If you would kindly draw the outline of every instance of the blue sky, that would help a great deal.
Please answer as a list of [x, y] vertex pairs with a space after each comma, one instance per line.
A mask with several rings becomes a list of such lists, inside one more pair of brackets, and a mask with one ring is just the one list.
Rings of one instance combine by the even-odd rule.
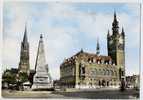
[[106, 36], [109, 28], [111, 34], [111, 27], [113, 20], [113, 15], [115, 10], [117, 13], [117, 18], [119, 22], [120, 30], [123, 26], [125, 31], [126, 37], [126, 75], [139, 74], [139, 56], [140, 18], [140, 5], [133, 3], [123, 3], [119, 4], [111, 3], [61, 3], [33, 2], [4, 2], [3, 25], [4, 48], [3, 49], [3, 70], [7, 68], [13, 67], [17, 68], [19, 61], [20, 47], [23, 36], [25, 25], [26, 24], [28, 32], [28, 40], [30, 44], [30, 66], [32, 70], [35, 66], [35, 62], [36, 56], [38, 43], [40, 34], [43, 33], [47, 62], [49, 66], [50, 72], [52, 75], [53, 79], [58, 79], [60, 74], [59, 67], [63, 60], [73, 55], [78, 52], [83, 48], [84, 51], [89, 52], [96, 53], [96, 46], [97, 38], [99, 38], [100, 46], [100, 51], [101, 55], [107, 55], [107, 45]]

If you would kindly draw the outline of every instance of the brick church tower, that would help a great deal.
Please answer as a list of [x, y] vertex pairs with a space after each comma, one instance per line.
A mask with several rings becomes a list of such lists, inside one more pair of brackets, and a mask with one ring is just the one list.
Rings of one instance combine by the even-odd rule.
[[25, 30], [23, 40], [21, 43], [21, 47], [20, 58], [19, 68], [18, 69], [19, 73], [23, 72], [21, 73], [27, 73], [29, 75], [30, 68], [28, 67], [30, 66], [29, 63], [29, 45], [27, 37], [27, 30], [25, 26]]
[[114, 13], [114, 19], [112, 25], [112, 33], [111, 35], [108, 29], [107, 39], [108, 55], [109, 57], [110, 55], [114, 63], [118, 66], [119, 70], [120, 78], [125, 75], [125, 35], [124, 30], [122, 27], [122, 31], [120, 34], [119, 29], [119, 23], [116, 16], [116, 13]]

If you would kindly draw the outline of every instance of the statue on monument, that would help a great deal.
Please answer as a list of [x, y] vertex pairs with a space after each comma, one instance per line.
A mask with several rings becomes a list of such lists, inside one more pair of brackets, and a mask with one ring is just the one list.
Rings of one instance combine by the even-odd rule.
[[37, 58], [36, 57], [35, 71], [35, 75], [34, 75], [32, 88], [33, 90], [38, 89], [51, 89], [53, 86], [52, 80], [50, 75], [49, 73], [48, 64], [46, 64], [46, 61], [44, 49], [43, 37], [41, 33], [38, 47]]

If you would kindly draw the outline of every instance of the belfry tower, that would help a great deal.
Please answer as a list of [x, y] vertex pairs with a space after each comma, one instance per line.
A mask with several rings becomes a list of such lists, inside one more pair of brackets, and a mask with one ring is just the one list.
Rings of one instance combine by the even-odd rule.
[[29, 63], [29, 45], [27, 37], [27, 29], [25, 25], [25, 30], [23, 40], [21, 43], [21, 46], [20, 59], [18, 71], [19, 73], [23, 72], [21, 73], [27, 73], [29, 75], [30, 66]]
[[114, 19], [112, 25], [112, 33], [111, 35], [108, 29], [107, 39], [108, 55], [109, 57], [110, 55], [112, 59], [115, 64], [116, 65], [117, 65], [120, 70], [121, 77], [122, 76], [126, 75], [125, 74], [125, 33], [123, 28], [122, 27], [122, 31], [120, 34], [119, 29], [119, 23], [116, 16], [116, 12], [114, 12]]

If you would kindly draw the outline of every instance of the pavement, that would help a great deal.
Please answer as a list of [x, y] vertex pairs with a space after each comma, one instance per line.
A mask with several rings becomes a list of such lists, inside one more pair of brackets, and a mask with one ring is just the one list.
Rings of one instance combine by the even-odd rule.
[[16, 91], [2, 90], [2, 94], [3, 98], [56, 98], [60, 99], [58, 98], [65, 99], [135, 99], [139, 98], [139, 91], [133, 90], [134, 89], [129, 89], [125, 91], [121, 92], [120, 90], [114, 89], [86, 89], [78, 90], [76, 89], [73, 91], [74, 90], [70, 91], [59, 91], [61, 90], [57, 91]]

